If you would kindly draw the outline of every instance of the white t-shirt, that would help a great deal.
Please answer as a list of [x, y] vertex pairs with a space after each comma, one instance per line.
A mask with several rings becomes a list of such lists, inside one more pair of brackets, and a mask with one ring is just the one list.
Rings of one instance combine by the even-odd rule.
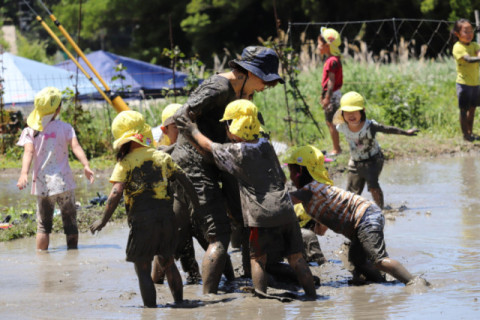
[[[69, 154], [68, 149], [70, 142], [76, 135], [72, 126], [59, 120], [54, 120], [47, 124], [42, 132], [38, 132], [28, 127], [23, 130], [17, 145], [22, 146], [31, 142], [34, 146], [33, 169], [31, 194], [41, 196], [50, 196], [62, 193], [69, 190], [75, 189], [74, 177], [69, 165], [68, 158]], [[35, 138], [35, 133], [38, 133]]]

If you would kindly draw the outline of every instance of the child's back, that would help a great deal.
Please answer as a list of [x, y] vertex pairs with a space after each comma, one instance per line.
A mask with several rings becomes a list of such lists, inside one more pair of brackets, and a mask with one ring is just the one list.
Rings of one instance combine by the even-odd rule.
[[216, 165], [221, 169], [230, 173], [236, 177], [240, 186], [242, 201], [242, 209], [245, 225], [252, 227], [274, 227], [289, 223], [295, 222], [296, 218], [285, 184], [285, 176], [281, 168], [273, 147], [266, 138], [261, 138], [256, 142], [245, 142], [225, 144], [212, 143], [212, 151]]

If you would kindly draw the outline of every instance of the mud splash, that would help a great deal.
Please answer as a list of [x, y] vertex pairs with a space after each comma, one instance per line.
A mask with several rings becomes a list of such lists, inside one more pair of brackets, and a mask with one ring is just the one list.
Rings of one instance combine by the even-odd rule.
[[[52, 251], [37, 254], [34, 249], [34, 239], [30, 238], [0, 243], [0, 319], [34, 318], [39, 319], [66, 318], [153, 319], [167, 317], [182, 319], [268, 318], [289, 319], [299, 318], [346, 319], [423, 318], [474, 319], [480, 315], [480, 219], [480, 159], [473, 157], [459, 157], [413, 162], [387, 162], [380, 179], [385, 195], [385, 202], [398, 211], [391, 213], [395, 220], [387, 220], [385, 231], [387, 249], [390, 255], [399, 260], [415, 275], [422, 275], [432, 283], [431, 289], [407, 287], [397, 282], [356, 286], [349, 285], [350, 276], [341, 263], [343, 238], [329, 231], [319, 240], [328, 262], [319, 267], [313, 266], [312, 271], [321, 278], [322, 286], [317, 289], [318, 299], [314, 302], [301, 301], [302, 292], [296, 292], [292, 302], [285, 303], [275, 300], [258, 299], [246, 291], [252, 282], [239, 278], [233, 283], [222, 282], [219, 295], [204, 296], [200, 285], [184, 286], [184, 296], [189, 302], [179, 306], [171, 306], [172, 298], [166, 285], [157, 285], [158, 309], [143, 309], [133, 264], [125, 262], [125, 250], [128, 228], [125, 224], [110, 224], [98, 235], [80, 234], [79, 251], [67, 251], [63, 234], [53, 234], [51, 241]], [[241, 263], [240, 252], [230, 251], [235, 267]], [[285, 295], [285, 288], [269, 288], [270, 294]], [[203, 250], [196, 244], [197, 261], [201, 261]], [[12, 198], [7, 188], [1, 200]], [[345, 187], [344, 179], [336, 179], [335, 184]], [[370, 197], [366, 190], [363, 196]]]

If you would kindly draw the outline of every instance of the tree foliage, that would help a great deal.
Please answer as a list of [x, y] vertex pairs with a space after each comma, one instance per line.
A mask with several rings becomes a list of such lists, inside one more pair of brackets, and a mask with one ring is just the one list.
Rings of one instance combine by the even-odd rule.
[[[177, 46], [188, 56], [198, 55], [200, 60], [211, 64], [212, 53], [223, 54], [223, 52], [240, 53], [243, 47], [258, 43], [258, 37], [265, 39], [276, 35], [277, 22], [282, 29], [286, 30], [289, 22], [325, 22], [393, 18], [422, 18], [455, 20], [462, 17], [474, 20], [473, 9], [480, 6], [480, 0], [411, 0], [395, 1], [373, 0], [339, 0], [327, 2], [314, 0], [124, 0], [43, 0], [74, 39], [79, 36], [79, 44], [85, 51], [103, 49], [135, 58], [158, 63], [168, 63], [167, 59], [162, 55], [163, 49]], [[56, 45], [34, 20], [34, 17], [20, 1], [4, 0], [0, 10], [3, 20], [8, 19], [21, 26], [23, 34], [29, 41], [46, 41], [45, 51], [51, 56], [58, 49]], [[54, 30], [55, 28], [37, 1], [29, 1]]]

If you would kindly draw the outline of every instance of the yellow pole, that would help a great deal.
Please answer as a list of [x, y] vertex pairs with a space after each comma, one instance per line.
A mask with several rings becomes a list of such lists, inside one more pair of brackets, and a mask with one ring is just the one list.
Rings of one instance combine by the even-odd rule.
[[43, 20], [40, 16], [36, 16], [36, 18], [41, 24], [44, 28], [60, 47], [84, 74], [87, 78], [95, 87], [102, 96], [109, 104], [113, 106], [113, 104], [109, 97], [106, 94], [97, 84], [94, 80], [87, 72], [79, 63], [71, 53], [63, 44], [61, 41], [55, 34], [51, 29]]
[[[51, 19], [59, 29], [62, 34], [64, 35], [67, 40], [92, 71], [105, 88], [105, 91], [110, 92], [110, 89], [106, 83], [93, 66], [89, 61], [82, 51], [70, 36], [53, 14], [49, 14]], [[112, 100], [113, 106], [118, 112], [125, 111], [130, 109], [124, 101], [119, 95], [115, 95]]]

